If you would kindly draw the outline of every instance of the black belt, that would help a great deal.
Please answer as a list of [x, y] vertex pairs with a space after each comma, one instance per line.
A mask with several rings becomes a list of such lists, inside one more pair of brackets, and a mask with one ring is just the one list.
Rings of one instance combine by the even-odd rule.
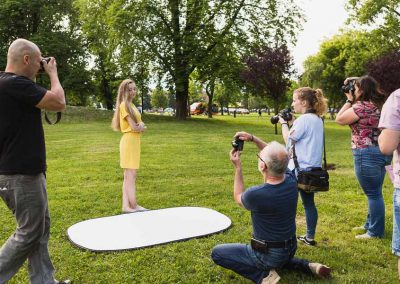
[[251, 240], [251, 247], [255, 250], [263, 253], [267, 253], [269, 247], [270, 248], [286, 248], [295, 243], [296, 241], [296, 236], [291, 237], [293, 238], [283, 241], [267, 241], [258, 239], [254, 237]]

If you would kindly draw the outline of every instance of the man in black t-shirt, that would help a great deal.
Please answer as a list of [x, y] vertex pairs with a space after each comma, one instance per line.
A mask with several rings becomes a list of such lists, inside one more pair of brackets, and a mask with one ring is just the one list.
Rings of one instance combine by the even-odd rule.
[[245, 132], [239, 132], [234, 136], [245, 141], [253, 141], [261, 151], [258, 155], [258, 168], [264, 179], [264, 184], [251, 187], [245, 190], [239, 151], [233, 149], [229, 155], [235, 169], [234, 190], [234, 200], [238, 204], [251, 212], [253, 231], [253, 237], [249, 245], [243, 244], [224, 244], [213, 247], [212, 258], [215, 263], [225, 268], [230, 269], [251, 280], [255, 283], [277, 283], [280, 278], [275, 269], [284, 268], [298, 270], [325, 278], [330, 276], [330, 267], [317, 263], [311, 263], [307, 260], [294, 258], [297, 247], [295, 219], [296, 215], [298, 195], [296, 178], [292, 172], [287, 169], [289, 158], [285, 147], [277, 142], [266, 143], [256, 137]]
[[[42, 58], [40, 50], [34, 43], [24, 39], [17, 39], [9, 47], [7, 57], [7, 64], [5, 72], [0, 72], [0, 196], [15, 216], [17, 224], [16, 230], [5, 243], [0, 250], [0, 283], [4, 283], [12, 278], [27, 259], [30, 283], [39, 284], [70, 283], [70, 280], [58, 281], [54, 279], [54, 268], [50, 259], [48, 248], [50, 225], [45, 175], [46, 167], [45, 141], [41, 118], [41, 109], [56, 111], [62, 111], [65, 107], [65, 100], [64, 91], [59, 81], [55, 59], [53, 58], [47, 61]], [[49, 77], [51, 85], [50, 91], [34, 83], [36, 75], [42, 67]]]

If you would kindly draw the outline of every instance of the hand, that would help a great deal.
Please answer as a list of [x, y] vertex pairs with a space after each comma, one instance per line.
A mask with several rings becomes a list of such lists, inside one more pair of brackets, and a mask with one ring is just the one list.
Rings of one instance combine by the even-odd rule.
[[236, 149], [232, 149], [230, 152], [230, 159], [235, 168], [237, 168], [241, 166], [241, 162], [240, 158], [241, 152], [239, 151], [234, 150]]
[[345, 79], [344, 84], [345, 86], [349, 81], [353, 81], [358, 79], [360, 77], [349, 77]]
[[244, 141], [252, 141], [253, 139], [253, 135], [250, 134], [246, 132], [241, 131], [243, 132], [236, 132], [236, 135], [235, 133], [234, 138], [237, 138]]
[[50, 60], [47, 64], [47, 61], [43, 59], [41, 60], [42, 64], [45, 71], [48, 75], [57, 74], [57, 66], [56, 61], [54, 57], [50, 57]]
[[350, 93], [345, 93], [346, 96], [348, 100], [353, 101], [354, 99], [353, 95], [349, 92]]

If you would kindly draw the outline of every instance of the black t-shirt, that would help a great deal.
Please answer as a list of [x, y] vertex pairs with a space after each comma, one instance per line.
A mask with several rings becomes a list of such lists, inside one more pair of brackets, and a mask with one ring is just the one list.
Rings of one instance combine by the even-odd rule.
[[296, 225], [295, 221], [297, 208], [298, 195], [297, 182], [295, 176], [291, 171], [287, 170], [284, 181], [280, 184], [275, 185], [265, 184], [251, 187], [242, 194], [241, 201], [245, 208], [251, 211], [253, 230], [253, 235], [258, 239], [269, 241], [283, 241], [292, 238], [296, 233]]
[[0, 174], [37, 174], [46, 171], [46, 160], [44, 134], [41, 118], [41, 110], [36, 106], [44, 96], [47, 90], [26, 77], [6, 72], [0, 72]]

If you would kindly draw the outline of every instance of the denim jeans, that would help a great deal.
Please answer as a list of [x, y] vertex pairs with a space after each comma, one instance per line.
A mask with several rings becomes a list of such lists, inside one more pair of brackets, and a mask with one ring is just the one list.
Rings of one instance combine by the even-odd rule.
[[392, 247], [392, 251], [396, 256], [400, 257], [400, 188], [395, 188], [393, 195], [393, 228]]
[[282, 268], [301, 271], [310, 274], [312, 273], [309, 267], [309, 262], [306, 260], [295, 258], [294, 257], [298, 244], [294, 243], [286, 248], [270, 248], [266, 254], [258, 252], [253, 250], [250, 245], [242, 244], [225, 244], [214, 246], [211, 256], [214, 262], [218, 265], [231, 270], [256, 283], [261, 283], [263, 279], [269, 274], [270, 269]]
[[364, 226], [370, 236], [375, 237], [383, 237], [385, 225], [385, 207], [382, 192], [382, 186], [386, 172], [384, 167], [391, 163], [392, 156], [386, 156], [382, 154], [377, 146], [369, 146], [371, 147], [357, 149], [353, 149], [354, 167], [356, 176], [368, 200], [368, 212]]
[[299, 190], [300, 195], [302, 200], [303, 207], [305, 212], [307, 229], [306, 234], [307, 238], [314, 239], [315, 235], [318, 218], [318, 213], [314, 200], [315, 193], [313, 192], [306, 192], [302, 190]]
[[53, 276], [54, 272], [54, 268], [51, 262], [48, 250], [48, 245], [50, 225], [50, 220], [48, 208], [45, 174], [38, 175], [0, 175], [0, 196], [15, 216], [17, 224], [16, 230], [4, 244], [0, 250], [0, 283], [5, 283], [15, 275], [27, 258], [28, 260], [28, 271], [31, 284], [55, 284]]

